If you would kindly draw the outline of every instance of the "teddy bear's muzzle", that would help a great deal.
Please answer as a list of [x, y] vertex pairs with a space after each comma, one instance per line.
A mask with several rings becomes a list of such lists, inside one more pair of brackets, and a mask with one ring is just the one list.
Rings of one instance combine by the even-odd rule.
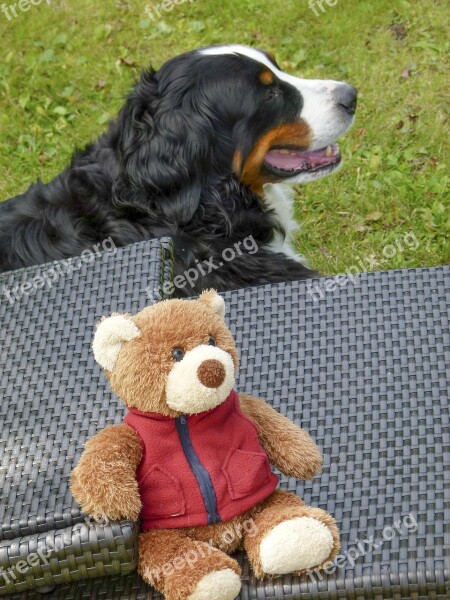
[[182, 360], [175, 362], [167, 378], [166, 389], [166, 402], [170, 408], [184, 414], [194, 414], [213, 409], [227, 399], [235, 383], [235, 368], [232, 356], [219, 347], [203, 344], [186, 352]]
[[210, 359], [203, 362], [199, 367], [197, 371], [197, 375], [199, 380], [205, 387], [212, 388], [217, 388], [221, 386], [225, 379], [226, 373], [224, 365], [219, 361], [215, 359]]

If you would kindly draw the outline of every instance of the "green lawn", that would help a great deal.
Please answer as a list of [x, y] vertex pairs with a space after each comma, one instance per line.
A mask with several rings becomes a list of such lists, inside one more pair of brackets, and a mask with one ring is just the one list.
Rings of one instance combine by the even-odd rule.
[[[1, 55], [0, 70], [0, 200], [24, 190], [36, 177], [48, 181], [66, 165], [74, 148], [84, 145], [103, 130], [108, 120], [116, 114], [141, 67], [152, 63], [156, 68], [173, 55], [204, 45], [234, 42], [272, 49], [285, 70], [305, 77], [347, 80], [359, 88], [359, 106], [355, 127], [340, 143], [346, 162], [338, 174], [298, 189], [296, 215], [303, 226], [297, 240], [299, 251], [308, 256], [312, 265], [324, 273], [342, 272], [373, 256], [378, 269], [438, 265], [450, 262], [450, 218], [448, 188], [448, 45], [446, 32], [450, 18], [446, 0], [339, 0], [333, 8], [323, 2], [325, 12], [316, 17], [306, 0], [197, 0], [178, 3], [173, 10], [152, 21], [143, 10], [150, 2], [131, 0], [42, 0], [42, 4], [30, 7], [9, 19], [0, 12]], [[6, 8], [19, 0], [5, 0]], [[164, 0], [153, 0], [153, 7]]]

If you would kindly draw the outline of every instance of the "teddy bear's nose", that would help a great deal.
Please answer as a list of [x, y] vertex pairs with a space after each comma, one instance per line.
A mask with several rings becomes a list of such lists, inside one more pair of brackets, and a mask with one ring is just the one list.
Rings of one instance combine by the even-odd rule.
[[218, 388], [223, 382], [225, 378], [226, 374], [225, 368], [223, 364], [219, 361], [215, 359], [208, 359], [203, 362], [198, 368], [197, 374], [199, 380], [205, 387], [212, 388]]

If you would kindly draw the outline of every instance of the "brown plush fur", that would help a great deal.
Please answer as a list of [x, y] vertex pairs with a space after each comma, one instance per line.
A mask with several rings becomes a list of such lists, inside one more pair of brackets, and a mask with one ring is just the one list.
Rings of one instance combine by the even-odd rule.
[[307, 433], [285, 417], [277, 412], [263, 400], [242, 394], [240, 396], [241, 408], [245, 415], [255, 423], [258, 429], [260, 442], [265, 449], [272, 464], [285, 474], [303, 480], [311, 479], [322, 467], [322, 457], [320, 451]]
[[167, 377], [173, 366], [172, 348], [180, 348], [186, 352], [201, 344], [208, 344], [209, 336], [213, 336], [218, 347], [231, 355], [236, 366], [238, 365], [238, 355], [232, 335], [221, 318], [203, 302], [179, 300], [164, 301], [144, 309], [132, 319], [141, 332], [140, 336], [124, 345], [119, 355], [114, 371], [106, 373], [113, 389], [126, 405], [148, 412], [157, 412], [166, 416], [179, 417], [180, 413], [168, 407], [165, 401], [165, 388]]
[[[326, 560], [315, 568], [320, 568], [324, 566], [338, 554], [340, 547], [338, 529], [334, 519], [326, 512], [318, 508], [308, 506], [298, 497], [288, 492], [278, 490], [267, 499], [260, 505], [261, 510], [254, 515], [254, 519], [257, 531], [256, 536], [244, 536], [244, 547], [252, 567], [257, 578], [262, 578], [266, 576], [262, 568], [260, 558], [259, 551], [261, 542], [266, 534], [270, 532], [275, 526], [283, 522], [299, 517], [311, 517], [324, 523], [328, 528], [332, 535], [334, 543], [332, 550]], [[302, 575], [306, 571], [298, 571], [296, 575]]]
[[84, 512], [98, 519], [109, 519], [116, 520], [122, 518], [134, 520], [138, 518], [142, 506], [135, 474], [142, 457], [142, 449], [140, 440], [135, 431], [125, 424], [107, 427], [86, 443], [84, 452], [79, 463], [72, 473], [71, 478], [71, 492], [80, 504]]
[[[312, 517], [324, 523], [331, 531], [335, 543], [329, 556], [322, 566], [333, 559], [339, 551], [340, 546], [337, 526], [333, 518], [321, 509], [306, 506], [301, 498], [287, 491], [276, 490], [271, 496], [248, 511], [226, 522], [208, 526], [187, 528], [182, 530], [157, 530], [140, 534], [140, 561], [138, 569], [144, 579], [166, 595], [167, 600], [177, 600], [186, 598], [204, 574], [224, 568], [233, 568], [239, 574], [237, 563], [222, 553], [232, 553], [241, 548], [245, 549], [256, 577], [261, 578], [267, 576], [261, 567], [259, 549], [262, 539], [275, 526], [287, 520], [299, 517]], [[181, 568], [183, 557], [190, 553], [194, 552], [197, 558], [192, 565], [185, 565]], [[185, 595], [167, 595], [167, 588], [172, 585]], [[164, 576], [163, 565], [170, 574], [168, 577]], [[304, 574], [298, 571], [297, 575]]]
[[202, 541], [197, 541], [187, 535], [186, 530], [153, 530], [141, 534], [139, 542], [139, 560], [138, 571], [147, 583], [151, 584], [159, 591], [164, 593], [166, 600], [183, 600], [188, 597], [202, 578], [209, 573], [229, 568], [241, 576], [241, 571], [237, 562], [223, 552]]
[[[259, 554], [261, 540], [276, 524], [305, 515], [323, 522], [331, 532], [334, 542], [330, 555], [325, 562], [332, 560], [339, 550], [338, 530], [333, 518], [320, 509], [307, 506], [299, 497], [278, 489], [271, 496], [248, 511], [228, 521], [209, 526], [167, 530], [152, 530], [141, 534], [139, 549], [139, 571], [145, 580], [165, 594], [167, 600], [186, 600], [204, 575], [229, 568], [240, 574], [239, 565], [227, 555], [241, 547], [245, 549], [257, 577], [264, 577]], [[213, 336], [218, 347], [230, 354], [236, 367], [238, 363], [237, 351], [232, 337], [221, 316], [220, 298], [212, 291], [203, 293], [198, 301], [171, 300], [146, 308], [131, 319], [140, 331], [140, 335], [122, 345], [112, 372], [106, 372], [112, 387], [127, 406], [176, 418], [180, 413], [169, 408], [165, 401], [165, 389], [167, 378], [174, 364], [172, 349], [179, 348], [186, 352], [201, 344], [208, 344], [209, 337]], [[78, 465], [72, 474], [71, 488], [83, 511], [97, 518], [137, 519], [141, 508], [136, 472], [142, 457], [141, 443], [136, 433], [125, 424], [108, 427], [88, 442]], [[271, 463], [287, 475], [303, 479], [311, 478], [320, 469], [322, 462], [321, 454], [308, 434], [260, 399], [242, 394], [240, 398], [242, 412], [257, 426], [260, 442], [267, 452]], [[218, 376], [217, 365], [209, 364], [201, 375], [214, 385]], [[189, 553], [198, 557], [194, 564], [183, 564], [181, 558]]]

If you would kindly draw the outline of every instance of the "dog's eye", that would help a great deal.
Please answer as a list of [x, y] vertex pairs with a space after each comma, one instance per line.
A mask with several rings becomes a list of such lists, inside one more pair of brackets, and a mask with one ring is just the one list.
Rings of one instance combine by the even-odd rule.
[[216, 341], [214, 337], [213, 336], [209, 336], [208, 345], [212, 346], [216, 346]]
[[274, 99], [281, 95], [279, 89], [275, 88], [271, 88], [267, 91], [266, 96], [266, 101], [269, 101]]
[[178, 362], [182, 360], [184, 357], [184, 353], [182, 349], [178, 348], [174, 348], [171, 353], [174, 360]]

